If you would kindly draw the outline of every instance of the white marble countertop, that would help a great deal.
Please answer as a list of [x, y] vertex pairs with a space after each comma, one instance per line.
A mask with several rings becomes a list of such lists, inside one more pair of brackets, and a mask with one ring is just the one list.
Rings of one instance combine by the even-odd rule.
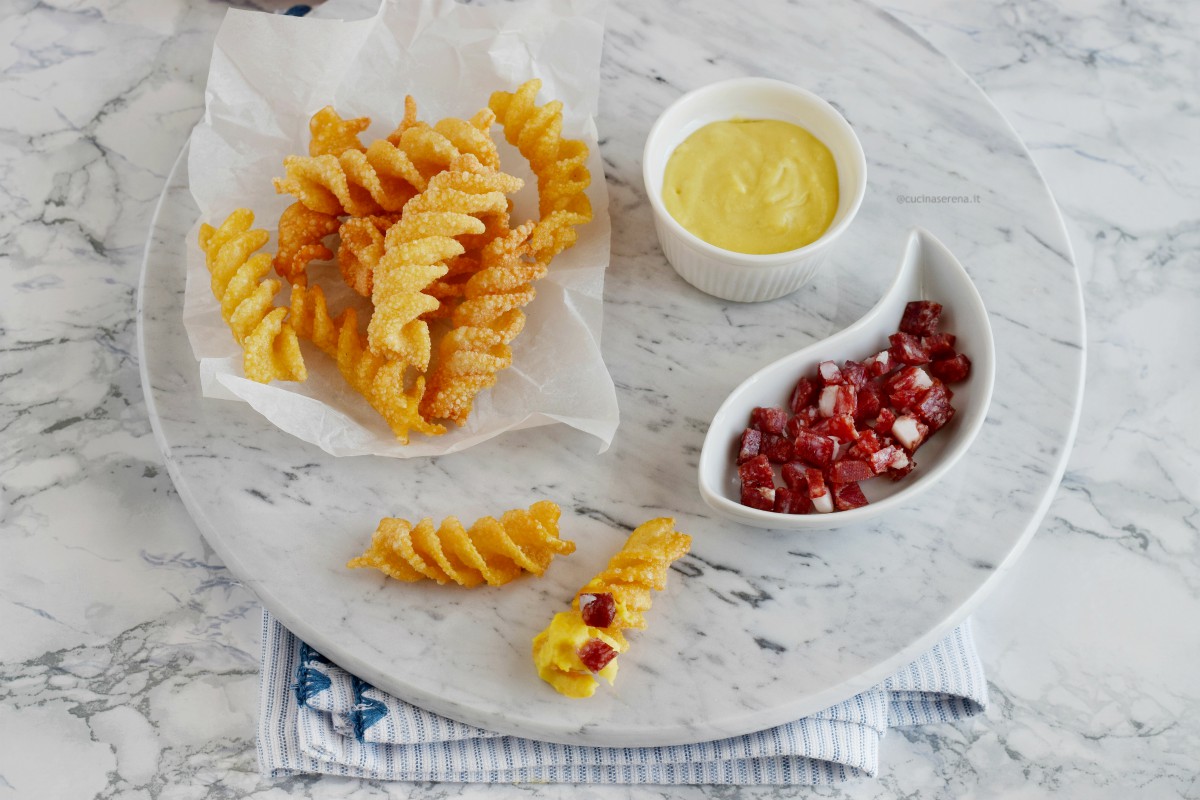
[[[175, 495], [150, 433], [135, 361], [134, 291], [147, 227], [168, 169], [200, 111], [211, 42], [225, 6], [196, 0], [64, 3], [16, 2], [0, 13], [0, 266], [5, 291], [0, 306], [0, 515], [0, 797], [324, 797], [525, 795], [566, 796], [558, 787], [389, 786], [321, 777], [265, 782], [257, 774], [254, 750], [259, 605], [209, 551]], [[1089, 322], [1088, 387], [1078, 439], [1063, 484], [1041, 529], [1013, 571], [976, 613], [976, 632], [994, 700], [988, 714], [962, 725], [924, 728], [884, 740], [880, 778], [818, 792], [837, 797], [949, 796], [1200, 797], [1200, 690], [1192, 679], [1200, 653], [1200, 566], [1195, 543], [1199, 434], [1184, 424], [1195, 358], [1186, 355], [1199, 329], [1191, 315], [1200, 292], [1189, 247], [1199, 244], [1200, 166], [1192, 154], [1200, 129], [1194, 85], [1200, 62], [1193, 40], [1197, 14], [1183, 3], [1105, 4], [1082, 12], [1034, 3], [983, 5], [913, 0], [886, 8], [942, 49], [988, 92], [1026, 143], [1063, 209], [1082, 279]], [[671, 796], [784, 795], [784, 790], [695, 790]], [[658, 790], [595, 790], [570, 796], [650, 795]]]

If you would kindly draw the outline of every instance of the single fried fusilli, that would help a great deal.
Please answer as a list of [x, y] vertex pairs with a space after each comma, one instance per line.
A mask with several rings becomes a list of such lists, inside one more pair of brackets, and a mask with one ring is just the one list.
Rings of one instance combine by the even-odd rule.
[[538, 501], [526, 511], [518, 509], [505, 512], [499, 520], [484, 516], [467, 529], [454, 517], [447, 517], [436, 530], [431, 518], [424, 518], [415, 526], [403, 519], [386, 518], [381, 521], [366, 552], [347, 563], [348, 568], [373, 567], [398, 580], [409, 582], [431, 579], [441, 584], [453, 582], [469, 588], [486, 583], [493, 586], [508, 583], [525, 571], [541, 576], [555, 555], [568, 555], [576, 549], [573, 543], [559, 538], [558, 525], [560, 510], [552, 501]]
[[307, 376], [295, 331], [285, 320], [287, 309], [274, 307], [274, 298], [281, 286], [279, 281], [265, 278], [272, 266], [272, 257], [266, 253], [253, 254], [269, 240], [266, 230], [251, 229], [254, 217], [250, 210], [242, 208], [233, 211], [217, 229], [202, 223], [199, 233], [199, 244], [206, 254], [213, 292], [221, 304], [222, 315], [244, 352], [243, 369], [246, 378], [264, 383], [274, 380], [303, 381]]

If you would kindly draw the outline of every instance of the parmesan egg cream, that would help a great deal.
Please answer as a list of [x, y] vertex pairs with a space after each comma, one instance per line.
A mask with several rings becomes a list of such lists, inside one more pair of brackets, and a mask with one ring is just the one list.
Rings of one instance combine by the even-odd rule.
[[785, 121], [769, 119], [734, 119], [707, 124], [688, 136], [672, 153], [665, 168], [662, 196], [667, 211], [690, 233], [717, 247], [744, 254], [772, 254], [798, 249], [817, 240], [831, 225], [839, 204], [838, 171], [831, 150], [804, 128]]

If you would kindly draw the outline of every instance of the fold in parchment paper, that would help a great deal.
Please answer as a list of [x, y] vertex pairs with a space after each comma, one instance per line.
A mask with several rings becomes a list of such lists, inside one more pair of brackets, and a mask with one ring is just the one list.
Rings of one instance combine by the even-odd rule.
[[[532, 0], [477, 8], [448, 0], [388, 1], [373, 18], [348, 23], [230, 10], [216, 38], [207, 87], [205, 117], [192, 134], [188, 164], [190, 188], [201, 212], [188, 243], [184, 323], [200, 369], [204, 396], [245, 401], [278, 427], [335, 455], [426, 456], [456, 452], [510, 430], [562, 422], [598, 437], [607, 450], [619, 421], [615, 389], [600, 352], [604, 272], [611, 252], [608, 201], [595, 127], [604, 6], [596, 0]], [[420, 118], [431, 123], [446, 116], [467, 118], [483, 107], [494, 90], [512, 90], [534, 76], [544, 81], [538, 103], [558, 98], [564, 105], [564, 137], [585, 139], [590, 148], [592, 222], [579, 228], [579, 242], [554, 260], [527, 310], [527, 328], [512, 342], [513, 366], [500, 372], [495, 386], [478, 394], [469, 422], [435, 438], [413, 433], [409, 445], [401, 445], [373, 409], [344, 383], [332, 359], [304, 343], [307, 382], [258, 384], [243, 377], [240, 349], [223, 320], [196, 237], [201, 221], [217, 226], [234, 207], [249, 207], [256, 215], [255, 226], [275, 232], [279, 215], [295, 198], [274, 193], [272, 178], [283, 175], [284, 156], [307, 153], [310, 115], [329, 104], [345, 117], [371, 117], [363, 142], [387, 135], [403, 117], [405, 95], [416, 98]], [[514, 198], [513, 225], [537, 216], [536, 184], [524, 158], [504, 141], [498, 125], [492, 131], [501, 151], [502, 169], [526, 180], [526, 187]], [[346, 303], [364, 303], [343, 286], [335, 264], [311, 264], [309, 279], [326, 289], [335, 315]], [[287, 302], [286, 287], [276, 304]]]

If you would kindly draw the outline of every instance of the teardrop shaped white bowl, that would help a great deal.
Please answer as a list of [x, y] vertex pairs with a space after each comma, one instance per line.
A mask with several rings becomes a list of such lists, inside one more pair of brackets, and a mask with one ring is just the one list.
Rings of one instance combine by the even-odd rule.
[[[918, 228], [911, 231], [897, 275], [881, 299], [862, 318], [840, 332], [767, 365], [734, 389], [717, 411], [706, 434], [699, 462], [699, 488], [703, 500], [715, 511], [739, 523], [755, 527], [781, 530], [826, 529], [857, 523], [910, 503], [944, 476], [967, 451], [986, 419], [995, 379], [995, 349], [990, 323], [982, 300], [969, 275], [949, 250], [929, 232]], [[970, 357], [973, 366], [967, 380], [953, 385], [955, 417], [916, 451], [917, 469], [898, 483], [881, 476], [861, 483], [869, 504], [853, 510], [798, 515], [773, 513], [741, 505], [736, 459], [741, 433], [747, 426], [752, 409], [758, 406], [785, 406], [799, 377], [813, 374], [820, 361], [864, 360], [888, 346], [887, 337], [897, 331], [906, 304], [913, 300], [933, 300], [944, 305], [940, 329], [956, 335], [956, 350]]]

